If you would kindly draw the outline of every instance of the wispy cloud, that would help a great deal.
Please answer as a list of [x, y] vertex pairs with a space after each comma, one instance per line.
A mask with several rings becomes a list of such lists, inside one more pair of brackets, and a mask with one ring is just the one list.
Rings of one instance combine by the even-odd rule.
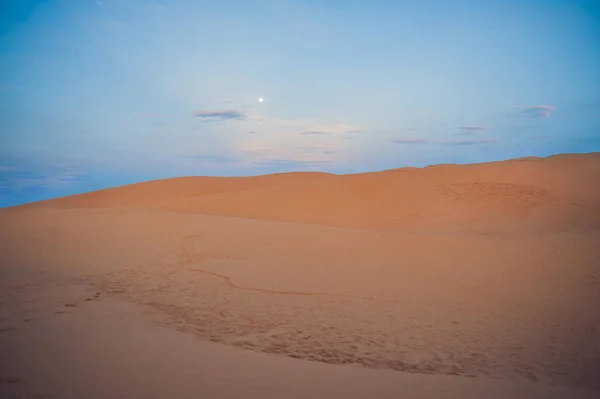
[[220, 163], [218, 164], [227, 163], [235, 163], [239, 162], [239, 159], [231, 157], [218, 155], [188, 155], [190, 156], [185, 156], [185, 158], [189, 158], [197, 160], [204, 161], [210, 163]]
[[511, 115], [526, 117], [535, 118], [545, 118], [549, 116], [556, 108], [555, 106], [547, 105], [540, 105], [536, 106], [521, 106], [515, 107], [515, 111]]
[[484, 126], [476, 125], [469, 125], [465, 126], [459, 126], [458, 129], [459, 129], [471, 132], [474, 131], [482, 131], [486, 129]]
[[509, 126], [504, 126], [497, 129], [500, 132], [509, 131], [507, 132], [512, 132], [525, 133], [523, 132], [538, 130], [538, 131], [543, 128], [541, 126], [527, 125], [507, 125]]
[[18, 170], [13, 168], [8, 169], [1, 175], [0, 182], [0, 187], [3, 191], [10, 192], [18, 191], [29, 188], [42, 188], [57, 189], [80, 181], [86, 175], [78, 167], [70, 165], [50, 165], [42, 172], [44, 173]]
[[324, 154], [328, 154], [329, 155], [334, 154], [337, 152], [335, 151], [330, 150], [326, 150], [321, 152]]
[[481, 132], [486, 130], [486, 127], [479, 125], [466, 125], [462, 126], [458, 126], [457, 128], [461, 130], [460, 132], [456, 133], [456, 135], [461, 136], [472, 136], [477, 135]]
[[280, 168], [284, 168], [289, 171], [310, 169], [322, 167], [332, 163], [329, 161], [303, 161], [299, 160], [277, 159], [262, 159], [262, 160], [253, 161], [252, 165], [256, 167]]
[[318, 145], [300, 145], [296, 146], [291, 148], [291, 149], [296, 152], [308, 153], [321, 152], [326, 149], [322, 147], [324, 146]]
[[330, 133], [319, 131], [305, 131], [300, 133], [302, 135], [329, 135]]
[[403, 139], [392, 139], [388, 141], [390, 141], [399, 144], [417, 145], [418, 144], [435, 144], [458, 145], [473, 145], [491, 143], [495, 143], [499, 141], [497, 139], [489, 138], [466, 139], [462, 140], [433, 140], [418, 138], [405, 138]]
[[[235, 141], [234, 150], [236, 154], [244, 154], [244, 162], [252, 167], [254, 161], [262, 161], [276, 159], [277, 165], [281, 165], [284, 160], [303, 162], [317, 162], [331, 159], [334, 155], [322, 153], [325, 151], [336, 151], [336, 162], [340, 162], [343, 157], [349, 154], [347, 150], [354, 145], [345, 138], [355, 138], [361, 136], [362, 128], [352, 123], [330, 123], [326, 121], [309, 118], [287, 118], [267, 117], [262, 124], [258, 124], [258, 120], [265, 116], [258, 111], [250, 110], [247, 119], [233, 127], [241, 133]], [[248, 134], [247, 131], [260, 132], [260, 134]]]
[[404, 138], [402, 139], [393, 139], [389, 140], [389, 141], [400, 144], [421, 144], [430, 143], [431, 141], [421, 138]]
[[199, 111], [194, 114], [196, 117], [203, 118], [209, 118], [219, 120], [242, 120], [246, 118], [246, 113], [242, 111], [233, 109], [224, 109], [222, 110], [207, 110]]
[[452, 140], [438, 141], [439, 143], [453, 145], [473, 145], [491, 143], [495, 143], [500, 142], [496, 139], [490, 138], [481, 138], [479, 139], [474, 139], [456, 140]]
[[349, 125], [340, 124], [338, 125], [333, 125], [317, 126], [304, 131], [299, 134], [303, 135], [335, 135], [354, 134], [362, 132], [362, 130], [356, 127]]

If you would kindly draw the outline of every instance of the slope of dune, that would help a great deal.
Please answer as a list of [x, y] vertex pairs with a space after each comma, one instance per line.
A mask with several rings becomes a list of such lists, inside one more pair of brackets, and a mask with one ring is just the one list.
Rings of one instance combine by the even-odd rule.
[[351, 175], [335, 175], [316, 173], [294, 173], [241, 178], [190, 177], [149, 182], [100, 191], [40, 203], [35, 205], [86, 208], [103, 208], [126, 207], [136, 209], [198, 213], [368, 229], [390, 230], [457, 229], [485, 232], [494, 232], [510, 230], [559, 231], [574, 229], [596, 229], [600, 224], [600, 183], [600, 156], [596, 153], [591, 154], [555, 156], [544, 159], [532, 158], [472, 165], [438, 165], [421, 169], [406, 169]]
[[[199, 397], [290, 397], [305, 398], [356, 397], [405, 398], [480, 397], [595, 397], [600, 389], [600, 154], [581, 154], [466, 165], [441, 165], [348, 175], [297, 173], [238, 178], [188, 177], [147, 182], [0, 210], [0, 359], [0, 391], [10, 397]], [[137, 314], [141, 312], [152, 314], [152, 324]], [[239, 366], [228, 368], [239, 357]]]
[[285, 185], [303, 182], [309, 180], [322, 178], [329, 175], [325, 173], [309, 172], [298, 172], [250, 177], [184, 177], [145, 182], [101, 190], [68, 197], [60, 198], [27, 205], [28, 206], [50, 206], [84, 208], [108, 208], [132, 205], [149, 204], [165, 201], [199, 197], [219, 193], [229, 193], [252, 188], [268, 187], [274, 185]]

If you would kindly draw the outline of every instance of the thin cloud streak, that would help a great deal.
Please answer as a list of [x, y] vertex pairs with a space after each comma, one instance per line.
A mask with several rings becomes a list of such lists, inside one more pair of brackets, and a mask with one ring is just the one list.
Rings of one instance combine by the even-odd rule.
[[221, 110], [205, 110], [197, 112], [193, 115], [200, 118], [212, 118], [220, 120], [242, 120], [246, 118], [246, 113], [242, 111], [230, 109], [225, 109]]
[[515, 107], [515, 111], [512, 115], [532, 118], [547, 118], [556, 108], [555, 106], [547, 105], [539, 105], [537, 106], [521, 106]]
[[70, 165], [48, 165], [48, 171], [44, 173], [40, 173], [25, 171], [20, 171], [13, 168], [6, 170], [0, 181], [0, 189], [5, 192], [18, 192], [21, 190], [31, 188], [44, 188], [53, 189], [62, 188], [68, 185], [76, 183], [86, 176], [78, 167]]
[[300, 135], [330, 135], [330, 133], [319, 131], [304, 131], [306, 132], [301, 132]]
[[277, 159], [265, 159], [253, 161], [252, 165], [256, 167], [283, 167], [295, 169], [314, 168], [318, 168], [333, 163], [330, 161], [303, 161], [299, 160]]
[[225, 156], [215, 155], [188, 155], [190, 156], [186, 156], [183, 158], [193, 159], [210, 163], [220, 163], [218, 164], [227, 163], [236, 163], [240, 161], [239, 159]]
[[421, 144], [436, 144], [459, 145], [473, 145], [491, 143], [496, 143], [500, 141], [492, 138], [464, 139], [465, 140], [433, 140], [414, 138], [407, 139], [392, 139], [388, 141], [400, 144], [414, 145]]
[[406, 139], [393, 139], [389, 140], [389, 141], [400, 144], [422, 144], [428, 143], [432, 142], [426, 139], [414, 138], [408, 138]]
[[475, 139], [455, 140], [439, 141], [439, 143], [453, 145], [473, 145], [491, 143], [495, 143], [499, 142], [499, 140], [491, 138], [483, 138], [479, 139]]
[[354, 126], [341, 124], [339, 125], [332, 125], [320, 126], [308, 129], [300, 133], [302, 135], [341, 135], [362, 133], [361, 129]]

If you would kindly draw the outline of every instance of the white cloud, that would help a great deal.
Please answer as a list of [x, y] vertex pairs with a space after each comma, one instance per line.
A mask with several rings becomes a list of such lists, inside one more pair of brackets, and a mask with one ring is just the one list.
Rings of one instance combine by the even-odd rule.
[[556, 108], [555, 106], [547, 105], [540, 105], [536, 106], [523, 106], [515, 107], [515, 111], [512, 115], [534, 118], [547, 118]]

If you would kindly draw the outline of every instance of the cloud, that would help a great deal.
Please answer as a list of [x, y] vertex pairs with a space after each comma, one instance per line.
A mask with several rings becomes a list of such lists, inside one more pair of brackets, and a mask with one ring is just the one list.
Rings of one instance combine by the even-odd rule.
[[476, 125], [473, 125], [469, 126], [459, 126], [458, 129], [459, 129], [471, 132], [474, 131], [481, 131], [487, 129], [483, 126]]
[[480, 139], [474, 139], [456, 140], [452, 140], [438, 141], [439, 143], [453, 145], [473, 145], [491, 143], [497, 143], [498, 141], [497, 139], [489, 138], [482, 138]]
[[398, 144], [407, 144], [411, 145], [422, 144], [436, 144], [459, 145], [473, 145], [490, 143], [494, 143], [498, 142], [498, 140], [491, 138], [466, 139], [462, 140], [431, 140], [419, 138], [406, 138], [402, 139], [394, 139], [388, 140]]
[[188, 156], [185, 156], [185, 158], [189, 158], [197, 160], [205, 161], [211, 163], [235, 163], [239, 162], [239, 159], [225, 156], [217, 155], [192, 155]]
[[15, 168], [13, 168], [9, 166], [4, 166], [0, 165], [0, 172], [6, 172], [11, 171]]
[[403, 139], [395, 139], [389, 140], [389, 141], [400, 144], [422, 144], [432, 142], [428, 140], [420, 138], [405, 138]]
[[322, 167], [332, 163], [329, 161], [324, 160], [320, 161], [305, 161], [299, 160], [277, 159], [263, 159], [252, 162], [252, 165], [256, 167], [261, 167], [274, 168], [283, 167], [290, 171], [309, 168], [310, 169]]
[[480, 132], [486, 130], [486, 127], [479, 125], [466, 125], [464, 126], [458, 126], [457, 128], [462, 130], [461, 132], [457, 133], [456, 134], [456, 135], [461, 136], [471, 136], [476, 135]]
[[79, 167], [72, 165], [68, 165], [56, 164], [51, 166], [51, 170], [54, 169], [55, 173], [46, 177], [50, 178], [52, 181], [59, 182], [71, 182], [76, 181], [86, 175], [81, 171]]
[[299, 145], [297, 146], [289, 148], [295, 152], [310, 153], [312, 153], [318, 151], [320, 152], [324, 150], [323, 146], [319, 145]]
[[341, 124], [336, 125], [331, 125], [319, 126], [313, 127], [304, 131], [299, 134], [303, 135], [340, 135], [361, 133], [363, 131], [356, 127], [349, 125]]
[[194, 116], [202, 118], [213, 118], [219, 120], [242, 120], [246, 118], [246, 113], [242, 111], [238, 110], [230, 109], [225, 109], [221, 110], [209, 110], [199, 111], [194, 114]]
[[337, 153], [335, 152], [337, 151], [327, 150], [326, 151], [322, 151], [323, 154], [327, 154], [329, 155]]
[[510, 126], [506, 126], [498, 128], [497, 130], [501, 132], [503, 131], [516, 132], [522, 133], [527, 131], [538, 130], [542, 129], [542, 127], [541, 126], [537, 126], [531, 125], [532, 126], [524, 125], [508, 125]]
[[539, 105], [537, 106], [523, 106], [515, 107], [516, 109], [512, 115], [533, 118], [545, 118], [549, 116], [556, 108], [555, 106], [545, 105]]
[[43, 173], [28, 171], [17, 170], [13, 168], [5, 171], [0, 177], [0, 190], [7, 192], [16, 192], [23, 189], [34, 188], [42, 188], [57, 189], [80, 181], [85, 175], [78, 167], [70, 165], [49, 165], [45, 168]]
[[306, 131], [299, 134], [304, 135], [329, 135], [330, 133], [319, 131]]
[[[236, 125], [240, 134], [235, 141], [234, 148], [235, 154], [243, 154], [244, 160], [251, 168], [254, 161], [262, 161], [276, 159], [275, 163], [280, 166], [286, 161], [311, 162], [318, 162], [333, 157], [322, 152], [332, 150], [348, 155], [348, 149], [352, 145], [343, 139], [359, 137], [357, 133], [362, 132], [361, 128], [349, 123], [330, 123], [326, 121], [309, 118], [266, 118], [263, 124], [258, 124], [257, 121], [262, 115], [250, 110], [247, 119]], [[259, 134], [248, 134], [248, 131], [259, 132]]]

